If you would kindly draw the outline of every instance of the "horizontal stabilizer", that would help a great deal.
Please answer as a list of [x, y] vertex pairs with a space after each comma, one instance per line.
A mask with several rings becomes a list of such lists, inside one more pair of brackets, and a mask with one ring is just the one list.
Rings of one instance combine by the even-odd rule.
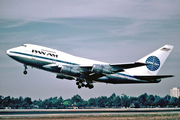
[[163, 78], [174, 77], [173, 75], [150, 75], [148, 76], [134, 76], [135, 78], [143, 80], [150, 80], [159, 79]]

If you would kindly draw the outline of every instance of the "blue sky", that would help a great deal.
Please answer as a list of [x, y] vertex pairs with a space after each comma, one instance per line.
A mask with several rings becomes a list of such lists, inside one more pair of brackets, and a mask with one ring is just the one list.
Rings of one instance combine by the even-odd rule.
[[[6, 96], [9, 95], [15, 97], [23, 96], [35, 99], [44, 99], [49, 97], [60, 96], [64, 98], [69, 98], [77, 94], [81, 95], [85, 99], [89, 99], [90, 97], [109, 96], [113, 93], [120, 95], [124, 93], [130, 96], [137, 96], [146, 92], [148, 94], [154, 94], [162, 96], [169, 94], [169, 90], [173, 87], [180, 87], [180, 77], [179, 73], [180, 65], [180, 53], [179, 49], [180, 41], [180, 1], [153, 1], [140, 0], [136, 1], [130, 0], [125, 1], [113, 0], [98, 0], [100, 1], [90, 0], [86, 1], [80, 0], [71, 1], [67, 0], [42, 0], [38, 1], [34, 0], [29, 1], [19, 0], [0, 0], [0, 66], [0, 95]], [[174, 78], [164, 79], [158, 84], [144, 84], [116, 85], [100, 83], [95, 83], [95, 88], [91, 90], [83, 88], [79, 90], [75, 84], [75, 81], [56, 79], [55, 74], [29, 67], [27, 76], [22, 74], [24, 69], [22, 64], [18, 63], [7, 56], [5, 52], [7, 49], [19, 46], [26, 43], [36, 44], [56, 49], [78, 56], [111, 63], [132, 62], [137, 60], [166, 44], [170, 44], [175, 46], [174, 49], [158, 74], [172, 74], [176, 76]]]

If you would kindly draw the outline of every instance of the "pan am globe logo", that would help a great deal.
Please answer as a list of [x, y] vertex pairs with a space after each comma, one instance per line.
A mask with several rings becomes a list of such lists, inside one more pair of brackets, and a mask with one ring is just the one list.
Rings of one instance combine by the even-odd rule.
[[156, 71], [160, 66], [160, 59], [159, 61], [158, 57], [154, 56], [151, 56], [147, 58], [146, 63], [150, 65], [146, 65], [149, 70], [152, 71]]

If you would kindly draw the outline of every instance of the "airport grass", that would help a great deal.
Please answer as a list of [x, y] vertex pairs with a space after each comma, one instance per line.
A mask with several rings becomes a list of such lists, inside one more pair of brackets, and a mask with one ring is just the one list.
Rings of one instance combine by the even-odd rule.
[[114, 115], [78, 115], [62, 116], [49, 116], [35, 117], [37, 116], [33, 117], [0, 117], [0, 119], [11, 120], [31, 120], [29, 119], [36, 120], [55, 120], [59, 119], [62, 120], [60, 119], [64, 120], [62, 119], [71, 120], [93, 120], [91, 119], [96, 120], [121, 120], [121, 119], [125, 120], [129, 119], [127, 120], [142, 120], [147, 119], [160, 120], [158, 119], [163, 120], [180, 120], [180, 114], [137, 114], [121, 115], [116, 114]]

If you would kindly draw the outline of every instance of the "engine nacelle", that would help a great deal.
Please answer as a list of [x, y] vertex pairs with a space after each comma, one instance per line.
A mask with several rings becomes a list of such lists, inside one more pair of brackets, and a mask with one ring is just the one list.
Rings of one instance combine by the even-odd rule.
[[80, 74], [79, 68], [80, 70], [79, 66], [69, 66], [63, 65], [61, 68], [60, 73], [67, 74], [65, 75], [79, 76]]
[[113, 73], [113, 69], [110, 65], [106, 65], [94, 64], [92, 70], [92, 72], [99, 74], [105, 73], [106, 74], [112, 74]]
[[72, 77], [67, 76], [58, 74], [56, 77], [56, 78], [63, 79], [74, 80], [74, 78]]

